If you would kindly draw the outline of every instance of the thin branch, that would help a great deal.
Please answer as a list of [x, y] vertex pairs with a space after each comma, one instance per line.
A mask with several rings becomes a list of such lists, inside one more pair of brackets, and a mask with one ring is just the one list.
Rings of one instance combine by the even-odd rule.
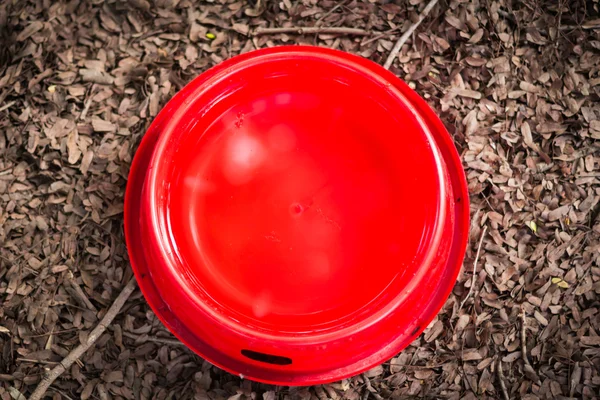
[[366, 386], [365, 391], [363, 394], [362, 400], [367, 400], [371, 394], [377, 400], [383, 400], [383, 397], [377, 393], [377, 392], [372, 386], [369, 378], [367, 377], [365, 373], [361, 374], [361, 375], [365, 385]]
[[368, 31], [362, 29], [345, 27], [282, 27], [278, 28], [259, 28], [255, 30], [253, 34], [256, 36], [262, 35], [286, 33], [303, 35], [304, 34], [336, 34], [353, 35], [364, 36], [369, 35]]
[[14, 101], [9, 102], [4, 105], [0, 107], [0, 112], [5, 110], [6, 109], [10, 108], [10, 107], [16, 103], [16, 100]]
[[143, 335], [138, 335], [127, 332], [122, 333], [123, 336], [134, 340], [138, 343], [144, 343], [149, 342], [166, 345], [173, 346], [185, 346], [180, 340], [164, 338], [154, 337]]
[[510, 399], [506, 385], [506, 379], [503, 371], [501, 358], [499, 357], [497, 361], [497, 365], [496, 372], [497, 370], [498, 379], [502, 392], [504, 400], [510, 400]]
[[104, 332], [122, 308], [129, 297], [136, 287], [136, 281], [134, 277], [130, 280], [115, 300], [102, 319], [89, 335], [85, 343], [80, 344], [74, 349], [55, 367], [42, 379], [35, 390], [29, 398], [29, 400], [41, 400], [48, 389], [57, 378], [70, 368], [72, 364], [82, 356], [97, 340]]
[[55, 365], [60, 363], [52, 361], [44, 360], [40, 360], [24, 358], [17, 358], [16, 361], [31, 363], [36, 363], [48, 365]]
[[574, 30], [578, 29], [587, 30], [595, 30], [599, 28], [600, 28], [600, 23], [594, 22], [596, 23], [590, 22], [586, 23], [584, 23], [580, 25], [560, 25], [558, 29], [559, 30]]
[[474, 259], [471, 285], [468, 292], [466, 297], [464, 298], [459, 307], [457, 314], [462, 308], [465, 303], [470, 296], [472, 292], [476, 282], [476, 275], [478, 262], [482, 246], [483, 240], [487, 231], [487, 226], [484, 226], [483, 230], [482, 230], [475, 259]]
[[69, 329], [62, 330], [47, 332], [42, 334], [32, 335], [25, 335], [21, 337], [26, 338], [35, 338], [47, 336], [52, 335], [57, 335], [62, 333], [71, 332], [75, 330], [78, 330], [78, 328], [71, 328]]
[[384, 68], [389, 69], [404, 44], [433, 8], [437, 4], [438, 0], [430, 0], [430, 1], [423, 10], [420, 14], [417, 21], [411, 25], [407, 31], [400, 37], [392, 49], [385, 63], [384, 64]]
[[390, 35], [397, 31], [400, 27], [401, 26], [395, 26], [397, 27], [388, 30], [378, 35], [368, 39], [361, 42], [360, 46], [364, 46], [382, 38]]
[[65, 279], [69, 286], [65, 286], [65, 288], [74, 298], [77, 301], [82, 305], [86, 307], [93, 312], [97, 313], [97, 309], [95, 307], [91, 302], [81, 287], [75, 282], [74, 277], [71, 271], [68, 271], [67, 275]]
[[320, 17], [315, 23], [316, 26], [319, 26], [322, 21], [328, 16], [330, 15], [339, 8], [343, 6], [344, 4], [348, 2], [348, 0], [344, 0], [340, 2]]
[[95, 82], [91, 87], [87, 95], [87, 98], [84, 104], [84, 107], [79, 117], [79, 120], [83, 120], [85, 119], [90, 107], [92, 102], [92, 99], [96, 86]]

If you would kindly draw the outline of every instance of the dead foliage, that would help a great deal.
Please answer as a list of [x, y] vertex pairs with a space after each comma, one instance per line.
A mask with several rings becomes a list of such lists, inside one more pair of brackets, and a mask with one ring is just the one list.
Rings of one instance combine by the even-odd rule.
[[[472, 198], [471, 244], [463, 274], [443, 310], [422, 336], [394, 359], [362, 375], [333, 384], [307, 388], [280, 388], [243, 381], [215, 368], [172, 340], [136, 290], [116, 319], [89, 350], [51, 385], [47, 395], [55, 399], [304, 399], [505, 398], [542, 399], [578, 398], [595, 399], [600, 391], [600, 101], [600, 19], [597, 0], [558, 1], [528, 0], [441, 0], [401, 49], [391, 69], [429, 101], [449, 128], [463, 157]], [[46, 373], [88, 337], [131, 276], [122, 231], [123, 195], [132, 154], [150, 121], [173, 94], [203, 70], [238, 53], [280, 44], [315, 44], [352, 52], [382, 64], [400, 35], [415, 21], [427, 2], [423, 0], [396, 2], [364, 0], [207, 1], [175, 0], [87, 1], [10, 0], [0, 2], [0, 400], [27, 397]], [[475, 279], [471, 277], [476, 249], [483, 227], [487, 226]], [[316, 27], [367, 30], [367, 36], [347, 35]], [[283, 33], [253, 35], [268, 28], [295, 28]]]

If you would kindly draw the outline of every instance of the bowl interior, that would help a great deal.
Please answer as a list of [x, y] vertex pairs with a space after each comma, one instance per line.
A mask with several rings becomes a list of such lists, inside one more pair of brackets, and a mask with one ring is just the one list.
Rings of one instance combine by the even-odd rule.
[[301, 60], [283, 56], [229, 70], [204, 87], [204, 93], [187, 106], [185, 115], [170, 132], [154, 157], [155, 197], [166, 250], [174, 255], [173, 271], [181, 277], [182, 290], [242, 324], [274, 332], [295, 334], [339, 328], [375, 313], [403, 291], [427, 266], [423, 261], [434, 251], [438, 220], [444, 206], [440, 162], [428, 135], [398, 91], [364, 71], [326, 59], [306, 56]]

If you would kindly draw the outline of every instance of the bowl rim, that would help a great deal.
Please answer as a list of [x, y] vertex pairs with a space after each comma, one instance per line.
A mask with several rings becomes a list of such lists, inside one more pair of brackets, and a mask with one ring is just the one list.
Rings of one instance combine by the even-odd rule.
[[[393, 74], [368, 60], [339, 51], [309, 46], [284, 46], [255, 51], [234, 57], [208, 70], [195, 79], [172, 98], [155, 119], [143, 139], [132, 165], [125, 200], [125, 234], [133, 271], [138, 279], [139, 285], [154, 312], [177, 337], [199, 354], [197, 346], [191, 345], [193, 333], [171, 328], [173, 323], [169, 322], [168, 307], [156, 287], [147, 276], [148, 265], [144, 251], [136, 250], [139, 234], [134, 231], [140, 226], [134, 222], [140, 218], [140, 210], [134, 203], [143, 193], [157, 194], [157, 185], [163, 183], [157, 181], [157, 168], [153, 168], [161, 158], [162, 151], [170, 144], [170, 134], [178, 122], [178, 118], [185, 114], [185, 108], [177, 108], [178, 103], [184, 102], [191, 103], [200, 95], [197, 90], [199, 85], [204, 85], [212, 79], [221, 79], [232, 73], [231, 69], [241, 63], [255, 63], [257, 58], [311, 54], [338, 59], [358, 65], [372, 75], [392, 84], [401, 94], [404, 101], [418, 119], [430, 141], [438, 146], [431, 146], [437, 155], [436, 163], [441, 163], [447, 170], [439, 172], [449, 180], [451, 193], [442, 193], [451, 197], [454, 208], [448, 210], [453, 221], [455, 233], [444, 273], [433, 293], [418, 327], [415, 331], [398, 335], [399, 340], [367, 358], [354, 369], [350, 365], [338, 369], [338, 375], [334, 371], [303, 377], [300, 382], [285, 380], [270, 380], [263, 377], [248, 376], [263, 382], [279, 384], [301, 384], [322, 383], [350, 376], [368, 369], [384, 361], [408, 345], [435, 317], [445, 302], [460, 270], [468, 238], [469, 218], [468, 195], [466, 181], [460, 160], [453, 143], [443, 124], [423, 99]], [[154, 210], [150, 219], [151, 229], [156, 229], [159, 223], [155, 196], [150, 196], [150, 211]], [[202, 353], [210, 362], [232, 373], [237, 373], [213, 357]], [[240, 333], [248, 335], [256, 334], [255, 330], [229, 324], [224, 321], [232, 329], [241, 329]], [[155, 238], [163, 256], [169, 254], [169, 249], [165, 249], [160, 241], [161, 235], [150, 235]], [[436, 241], [444, 232], [444, 223], [436, 223]], [[394, 301], [394, 305], [387, 309], [385, 315], [393, 311], [399, 302]], [[265, 340], [281, 339], [266, 335]], [[440, 183], [440, 190], [445, 191], [444, 185]], [[378, 322], [376, 317], [370, 323]], [[135, 217], [130, 222], [129, 216]], [[435, 252], [430, 250], [433, 258]], [[442, 214], [446, 218], [445, 209]]]
[[[201, 298], [187, 280], [182, 277], [184, 273], [182, 263], [177, 257], [177, 245], [174, 238], [169, 234], [169, 228], [166, 223], [168, 211], [164, 199], [168, 191], [163, 178], [166, 169], [173, 168], [172, 156], [179, 145], [185, 129], [179, 129], [181, 123], [185, 124], [189, 116], [188, 111], [193, 105], [204, 100], [203, 96], [207, 91], [230, 79], [237, 73], [247, 68], [253, 68], [258, 62], [265, 63], [299, 57], [306, 61], [308, 55], [318, 60], [354, 68], [371, 79], [375, 79], [383, 86], [386, 82], [379, 76], [352, 60], [341, 57], [336, 53], [308, 53], [303, 49], [298, 52], [299, 46], [287, 51], [258, 54], [254, 57], [241, 60], [232, 67], [212, 73], [199, 83], [194, 80], [189, 84], [194, 90], [176, 110], [175, 114], [170, 116], [168, 123], [163, 129], [156, 145], [150, 162], [152, 167], [148, 173], [146, 183], [150, 214], [148, 229], [153, 233], [149, 237], [152, 246], [159, 250], [165, 272], [178, 283], [178, 289], [185, 291], [189, 299], [217, 322], [242, 334], [250, 335], [267, 340], [292, 343], [308, 340], [321, 343], [353, 334], [375, 323], [400, 307], [409, 294], [425, 277], [428, 267], [439, 258], [438, 248], [445, 232], [444, 222], [447, 216], [447, 191], [444, 180], [446, 176], [445, 165], [437, 148], [432, 145], [431, 150], [436, 171], [436, 186], [439, 194], [436, 199], [430, 199], [432, 204], [436, 208], [432, 220], [431, 233], [426, 245], [420, 248], [420, 266], [417, 273], [406, 286], [392, 294], [389, 286], [384, 291], [394, 296], [375, 312], [370, 312], [368, 316], [342, 327], [332, 327], [329, 331], [284, 334], [278, 330], [264, 331], [240, 322], [226, 312], [219, 312], [220, 306], [212, 303], [211, 293], [203, 293]], [[426, 138], [431, 143], [435, 142], [422, 118], [418, 115], [402, 93], [390, 87], [389, 91], [414, 115]], [[214, 100], [209, 96], [209, 104]]]

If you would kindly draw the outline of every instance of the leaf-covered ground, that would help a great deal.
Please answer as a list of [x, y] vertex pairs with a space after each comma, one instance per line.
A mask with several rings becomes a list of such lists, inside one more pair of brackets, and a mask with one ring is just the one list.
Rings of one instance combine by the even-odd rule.
[[[115, 321], [88, 352], [53, 384], [47, 394], [54, 399], [306, 399], [503, 398], [502, 385], [511, 399], [600, 398], [600, 21], [598, 0], [441, 0], [404, 46], [390, 69], [428, 100], [446, 124], [464, 160], [472, 202], [471, 242], [462, 274], [442, 312], [417, 341], [391, 361], [360, 376], [329, 385], [305, 388], [274, 387], [241, 380], [211, 366], [175, 341], [149, 309], [140, 292], [135, 291]], [[383, 64], [397, 38], [416, 20], [427, 1], [323, 0], [211, 0], [49, 1], [4, 0], [0, 2], [0, 400], [27, 398], [46, 371], [63, 359], [96, 325], [131, 276], [122, 230], [123, 195], [132, 155], [151, 120], [174, 93], [203, 70], [241, 52], [282, 44], [313, 44], [349, 51]], [[366, 35], [338, 34], [256, 33], [260, 28], [289, 27], [345, 27], [365, 30]], [[480, 238], [484, 239], [474, 280], [473, 263]]]

